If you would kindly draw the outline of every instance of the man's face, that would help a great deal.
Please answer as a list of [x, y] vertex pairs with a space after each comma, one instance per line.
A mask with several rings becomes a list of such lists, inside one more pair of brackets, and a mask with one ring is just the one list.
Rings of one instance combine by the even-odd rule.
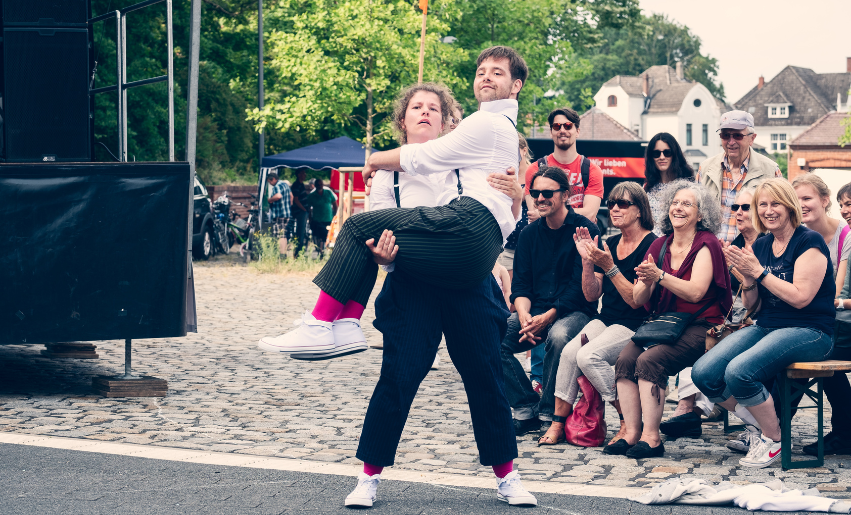
[[[720, 135], [722, 142], [722, 146], [729, 158], [736, 159], [742, 159], [748, 155], [749, 148], [753, 144], [756, 134], [748, 134], [749, 130], [748, 128], [739, 130], [731, 129], [722, 129]], [[738, 135], [742, 135], [741, 139], [737, 140]]]
[[515, 98], [522, 86], [522, 81], [518, 80], [512, 80], [509, 67], [509, 61], [507, 58], [499, 59], [488, 58], [483, 61], [477, 69], [474, 84], [474, 93], [476, 98], [479, 103], [510, 98]]
[[267, 178], [267, 181], [270, 186], [275, 186], [279, 179], [276, 177], [271, 177], [271, 176]]
[[297, 172], [297, 180], [300, 182], [304, 182], [306, 178], [306, 172], [302, 170], [301, 170]]
[[323, 189], [323, 184], [322, 180], [318, 179], [317, 179], [315, 183], [315, 185], [316, 191], [321, 192]]
[[[562, 210], [566, 210], [565, 202], [567, 193], [562, 191], [556, 191], [551, 198], [545, 198], [543, 194], [539, 195], [538, 198], [534, 199], [536, 208], [543, 219], [554, 214], [560, 213]], [[560, 190], [561, 186], [555, 181], [551, 179], [543, 177], [536, 177], [530, 190], [544, 191], [551, 190]]]
[[[567, 150], [574, 145], [579, 133], [579, 128], [570, 121], [566, 116], [560, 114], [555, 117], [551, 126], [551, 136], [555, 146], [561, 150]], [[566, 128], [568, 124], [571, 128]], [[559, 127], [558, 131], [555, 127]]]

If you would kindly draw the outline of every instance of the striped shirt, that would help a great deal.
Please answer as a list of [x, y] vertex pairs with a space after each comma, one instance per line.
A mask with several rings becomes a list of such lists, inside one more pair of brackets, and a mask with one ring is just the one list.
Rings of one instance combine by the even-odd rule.
[[278, 194], [282, 195], [281, 199], [275, 202], [270, 202], [269, 205], [270, 217], [273, 219], [290, 217], [290, 189], [285, 182], [279, 180], [275, 185], [270, 188], [270, 198], [271, 198]]

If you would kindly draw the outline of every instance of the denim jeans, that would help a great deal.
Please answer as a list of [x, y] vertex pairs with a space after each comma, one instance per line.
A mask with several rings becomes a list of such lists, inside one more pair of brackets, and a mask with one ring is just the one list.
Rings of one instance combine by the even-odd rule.
[[567, 344], [590, 320], [589, 316], [580, 312], [573, 312], [554, 322], [548, 333], [539, 334], [543, 338], [537, 345], [543, 345], [545, 350], [543, 369], [543, 392], [541, 398], [534, 390], [520, 362], [513, 355], [531, 349], [536, 345], [528, 341], [519, 342], [520, 324], [518, 314], [514, 313], [508, 318], [508, 327], [501, 346], [501, 354], [506, 393], [516, 419], [525, 420], [538, 416], [543, 420], [550, 420], [554, 412], [556, 378], [562, 351]]
[[294, 235], [297, 239], [294, 251], [294, 257], [298, 257], [301, 252], [305, 247], [307, 242], [306, 230], [308, 217], [308, 213], [293, 206], [292, 215], [295, 221], [295, 231]]
[[766, 328], [754, 325], [742, 329], [727, 337], [694, 364], [691, 376], [695, 385], [713, 402], [723, 402], [732, 396], [744, 407], [760, 405], [769, 398], [769, 393], [763, 385], [793, 362], [813, 362], [828, 359], [833, 347], [832, 337], [816, 329], [794, 327], [784, 328]]
[[531, 367], [530, 374], [530, 379], [537, 381], [543, 385], [543, 366], [545, 355], [545, 345], [537, 345], [531, 349], [530, 363]]

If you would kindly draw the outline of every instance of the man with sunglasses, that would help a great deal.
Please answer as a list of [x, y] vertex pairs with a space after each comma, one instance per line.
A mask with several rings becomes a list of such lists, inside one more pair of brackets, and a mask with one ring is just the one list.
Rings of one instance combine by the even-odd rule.
[[717, 235], [722, 242], [731, 243], [738, 233], [736, 226], [735, 213], [731, 208], [735, 198], [743, 187], [753, 188], [766, 178], [783, 177], [777, 164], [769, 158], [751, 150], [756, 135], [753, 116], [746, 111], [735, 110], [723, 114], [720, 119], [719, 132], [723, 151], [701, 163], [696, 179], [707, 187], [722, 205], [723, 218], [721, 227]]
[[580, 131], [580, 118], [577, 112], [568, 108], [557, 108], [547, 115], [555, 152], [538, 160], [528, 167], [525, 178], [526, 191], [526, 201], [530, 221], [536, 219], [538, 214], [534, 207], [535, 203], [529, 194], [529, 181], [541, 166], [554, 166], [563, 170], [568, 176], [571, 188], [569, 203], [574, 209], [576, 213], [584, 216], [594, 223], [604, 195], [603, 176], [600, 167], [591, 162], [577, 152], [576, 144]]
[[[572, 189], [567, 176], [560, 167], [548, 166], [537, 171], [529, 180], [530, 196], [535, 199], [535, 207], [541, 216], [521, 232], [516, 246], [511, 300], [517, 311], [508, 320], [508, 326], [501, 348], [503, 372], [507, 397], [514, 412], [514, 428], [517, 436], [540, 429], [542, 421], [551, 422], [555, 408], [555, 382], [562, 350], [597, 313], [597, 302], [587, 302], [582, 289], [583, 262], [572, 237], [580, 227], [586, 227], [592, 238], [600, 234], [596, 224], [576, 212], [567, 202]], [[532, 349], [535, 345], [545, 345], [542, 395], [538, 396], [520, 363], [513, 355]]]

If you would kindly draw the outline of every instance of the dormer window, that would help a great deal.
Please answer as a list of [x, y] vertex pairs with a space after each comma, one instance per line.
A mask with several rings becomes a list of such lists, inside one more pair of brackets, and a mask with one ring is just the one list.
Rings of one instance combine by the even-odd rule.
[[789, 116], [791, 104], [766, 104], [767, 108], [768, 118], [788, 118]]
[[610, 107], [617, 107], [617, 98], [615, 95], [611, 95], [609, 96], [608, 97], [607, 106]]

